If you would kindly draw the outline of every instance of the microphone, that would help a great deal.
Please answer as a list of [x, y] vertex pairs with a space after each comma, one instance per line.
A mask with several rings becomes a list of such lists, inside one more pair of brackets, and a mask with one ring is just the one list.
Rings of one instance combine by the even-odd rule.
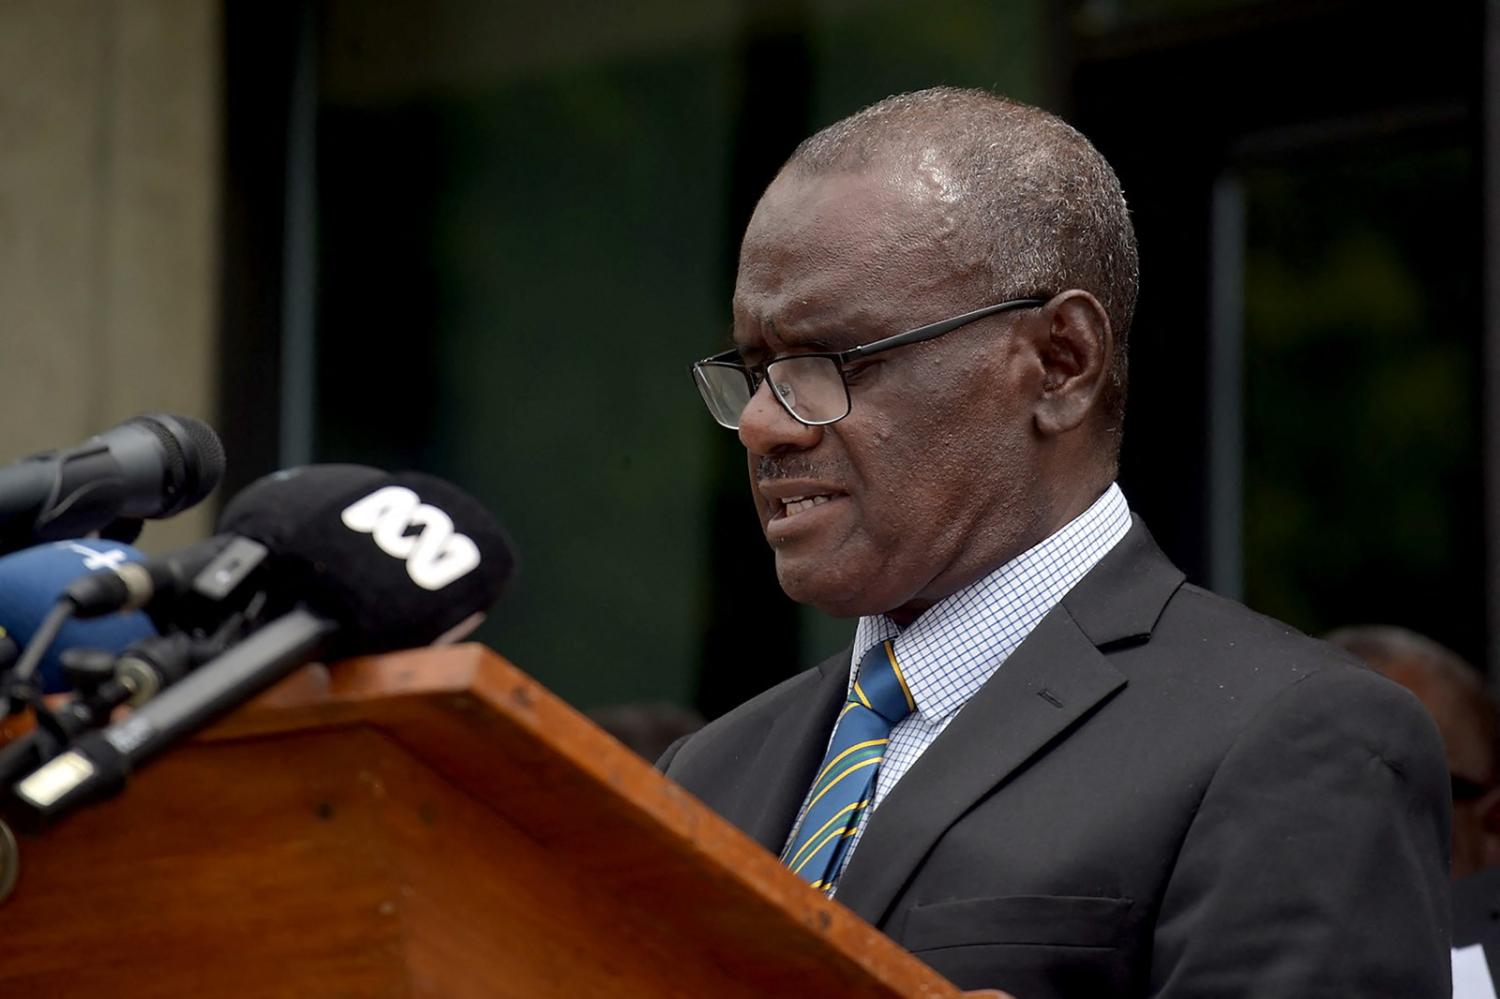
[[74, 580], [62, 595], [72, 604], [75, 617], [92, 618], [123, 611], [146, 609], [162, 632], [174, 627], [201, 630], [216, 628], [228, 615], [241, 608], [254, 594], [259, 570], [269, 555], [265, 546], [235, 535], [219, 534], [167, 555], [103, 568]]
[[198, 668], [113, 726], [81, 736], [73, 747], [15, 784], [12, 803], [27, 819], [48, 821], [80, 804], [119, 792], [131, 771], [312, 658], [377, 653], [449, 640], [467, 631], [498, 598], [514, 571], [515, 560], [505, 533], [479, 503], [445, 481], [419, 473], [388, 474], [365, 466], [324, 464], [273, 474], [252, 484], [225, 508], [219, 531], [253, 539], [270, 551], [268, 593], [281, 615], [221, 655]]
[[[68, 584], [81, 574], [100, 566], [137, 562], [143, 557], [135, 548], [117, 542], [89, 539], [41, 545], [0, 558], [0, 628], [13, 651], [41, 640], [48, 644], [39, 662], [39, 678], [16, 676], [11, 670], [20, 654], [0, 663], [0, 691], [7, 713], [11, 705], [29, 701], [38, 704], [37, 728], [0, 749], [0, 783], [29, 772], [55, 756], [80, 730], [107, 719], [109, 699], [118, 703], [129, 696], [129, 678], [116, 699], [109, 683], [115, 670], [96, 674], [92, 682], [80, 682], [77, 657], [108, 660], [112, 666], [117, 653], [162, 640], [148, 618], [139, 612], [95, 621], [64, 619], [56, 635], [39, 634]], [[54, 713], [45, 710], [35, 698], [39, 688], [53, 694], [78, 687], [81, 695]]]
[[[29, 645], [68, 588], [78, 577], [95, 570], [140, 563], [145, 556], [130, 545], [99, 539], [81, 539], [44, 544], [0, 557], [0, 629], [22, 646]], [[53, 693], [67, 689], [62, 658], [65, 650], [87, 648], [118, 652], [158, 631], [144, 614], [137, 612], [92, 620], [66, 619], [38, 664], [43, 691]]]
[[36, 710], [36, 728], [0, 748], [0, 787], [7, 786], [18, 777], [36, 769], [69, 747], [82, 732], [106, 724], [114, 710], [123, 704], [138, 706], [187, 674], [189, 670], [224, 651], [228, 635], [196, 638], [180, 632], [158, 635], [154, 633], [121, 651], [111, 648], [67, 648], [60, 653], [65, 681], [77, 691], [73, 698], [52, 709], [38, 703]]
[[443, 479], [417, 472], [389, 473], [362, 465], [330, 464], [301, 467], [268, 475], [248, 486], [225, 506], [217, 529], [261, 543], [270, 551], [270, 595], [284, 595], [279, 610], [299, 601], [314, 613], [340, 624], [329, 654], [340, 658], [432, 644], [496, 603], [515, 571], [515, 556], [507, 535], [483, 505]]
[[224, 451], [217, 435], [208, 425], [191, 417], [157, 413], [140, 415], [67, 450], [43, 452], [0, 468], [0, 551], [12, 551], [40, 542], [76, 537], [109, 528], [119, 521], [169, 517], [203, 500], [218, 484], [225, 468]]
[[[400, 622], [391, 622], [386, 602], [402, 600], [412, 584], [431, 592], [465, 576], [484, 557], [470, 536], [454, 530], [454, 518], [480, 525], [490, 547], [487, 557], [502, 581], [513, 573], [513, 556], [504, 535], [484, 508], [445, 481], [415, 472], [397, 476], [363, 465], [327, 464], [276, 472], [250, 485], [224, 508], [217, 535], [170, 555], [105, 568], [76, 580], [65, 592], [80, 618], [148, 607], [158, 625], [179, 624], [180, 604], [191, 594], [217, 606], [238, 590], [268, 561], [281, 591], [295, 595], [347, 626], [372, 648], [396, 648], [425, 643], [431, 638], [410, 640]], [[404, 563], [406, 576], [385, 571], [390, 556]], [[349, 530], [369, 536], [371, 543], [349, 544]], [[337, 522], [321, 511], [331, 503], [341, 510]], [[419, 488], [453, 514], [418, 498]], [[344, 569], [375, 559], [372, 571]], [[390, 593], [368, 595], [371, 584], [384, 585]], [[422, 530], [413, 537], [405, 533], [414, 526]], [[485, 605], [498, 598], [498, 588]]]
[[230, 542], [231, 538], [216, 535], [165, 556], [147, 558], [140, 561], [107, 566], [73, 580], [63, 595], [73, 603], [76, 617], [87, 618], [148, 607], [160, 596], [175, 595], [190, 588], [194, 579]]

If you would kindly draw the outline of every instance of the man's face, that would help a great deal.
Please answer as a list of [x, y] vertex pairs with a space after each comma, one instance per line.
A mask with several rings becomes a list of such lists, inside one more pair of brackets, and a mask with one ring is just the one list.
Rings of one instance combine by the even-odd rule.
[[1476, 700], [1480, 695], [1435, 672], [1431, 664], [1418, 657], [1390, 657], [1376, 661], [1377, 670], [1414, 693], [1434, 719], [1444, 742], [1450, 773], [1455, 780], [1452, 831], [1452, 875], [1457, 879], [1494, 863], [1491, 854], [1497, 849], [1497, 838], [1490, 827], [1497, 806], [1495, 757], [1490, 743], [1491, 731]]
[[[796, 423], [762, 384], [740, 420], [753, 496], [787, 594], [840, 617], [889, 612], [905, 620], [1036, 542], [1041, 522], [1035, 434], [1029, 408], [1043, 374], [1015, 330], [1037, 316], [1027, 311], [992, 316], [927, 343], [896, 349], [850, 367], [850, 415], [824, 428]], [[939, 177], [873, 169], [861, 173], [779, 179], [763, 198], [745, 235], [734, 299], [734, 341], [752, 363], [804, 351], [841, 350], [991, 304], [987, 273], [958, 237], [954, 214], [962, 210]]]

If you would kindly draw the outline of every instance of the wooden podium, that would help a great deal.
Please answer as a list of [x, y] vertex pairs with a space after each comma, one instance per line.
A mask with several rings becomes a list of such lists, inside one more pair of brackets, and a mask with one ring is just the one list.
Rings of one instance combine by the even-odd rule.
[[856, 916], [808, 888], [761, 848], [510, 664], [478, 645], [351, 660], [330, 671], [312, 666], [138, 773], [118, 799], [72, 816], [43, 834], [21, 837], [19, 882], [0, 908], [0, 996], [518, 996], [957, 996], [958, 990]]

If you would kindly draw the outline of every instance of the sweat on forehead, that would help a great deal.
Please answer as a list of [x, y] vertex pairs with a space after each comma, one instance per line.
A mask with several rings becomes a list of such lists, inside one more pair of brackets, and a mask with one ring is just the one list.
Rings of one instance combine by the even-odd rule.
[[965, 311], [986, 299], [983, 261], [973, 245], [956, 233], [952, 208], [930, 192], [912, 190], [909, 180], [881, 169], [808, 176], [782, 175], [758, 205], [743, 241], [734, 300], [735, 319], [740, 333], [769, 332], [774, 318], [776, 338], [798, 346], [813, 337], [844, 348], [906, 327]]
[[1086, 195], [1085, 159], [1100, 159], [1085, 138], [1061, 120], [1041, 110], [979, 91], [938, 88], [888, 98], [828, 127], [802, 142], [789, 159], [784, 170], [795, 176], [883, 169], [898, 173], [949, 201], [972, 195], [971, 213], [993, 215], [1001, 204], [1063, 197], [1077, 200]]

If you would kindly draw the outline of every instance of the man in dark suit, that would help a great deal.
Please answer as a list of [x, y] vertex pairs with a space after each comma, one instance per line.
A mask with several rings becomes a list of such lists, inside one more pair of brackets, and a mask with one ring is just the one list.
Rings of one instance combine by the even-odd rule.
[[1319, 642], [1183, 582], [1114, 486], [1125, 391], [1125, 340], [1136, 296], [1136, 244], [1117, 179], [1086, 139], [1049, 114], [978, 92], [941, 89], [887, 99], [803, 143], [761, 199], [744, 239], [733, 306], [735, 349], [693, 367], [709, 411], [745, 443], [754, 498], [786, 593], [836, 615], [858, 617], [854, 648], [743, 705], [666, 752], [663, 770], [766, 846], [815, 888], [835, 897], [965, 988], [1004, 988], [1022, 999], [1056, 996], [1444, 996], [1448, 990], [1447, 801], [1443, 754], [1433, 727], [1413, 698]]

